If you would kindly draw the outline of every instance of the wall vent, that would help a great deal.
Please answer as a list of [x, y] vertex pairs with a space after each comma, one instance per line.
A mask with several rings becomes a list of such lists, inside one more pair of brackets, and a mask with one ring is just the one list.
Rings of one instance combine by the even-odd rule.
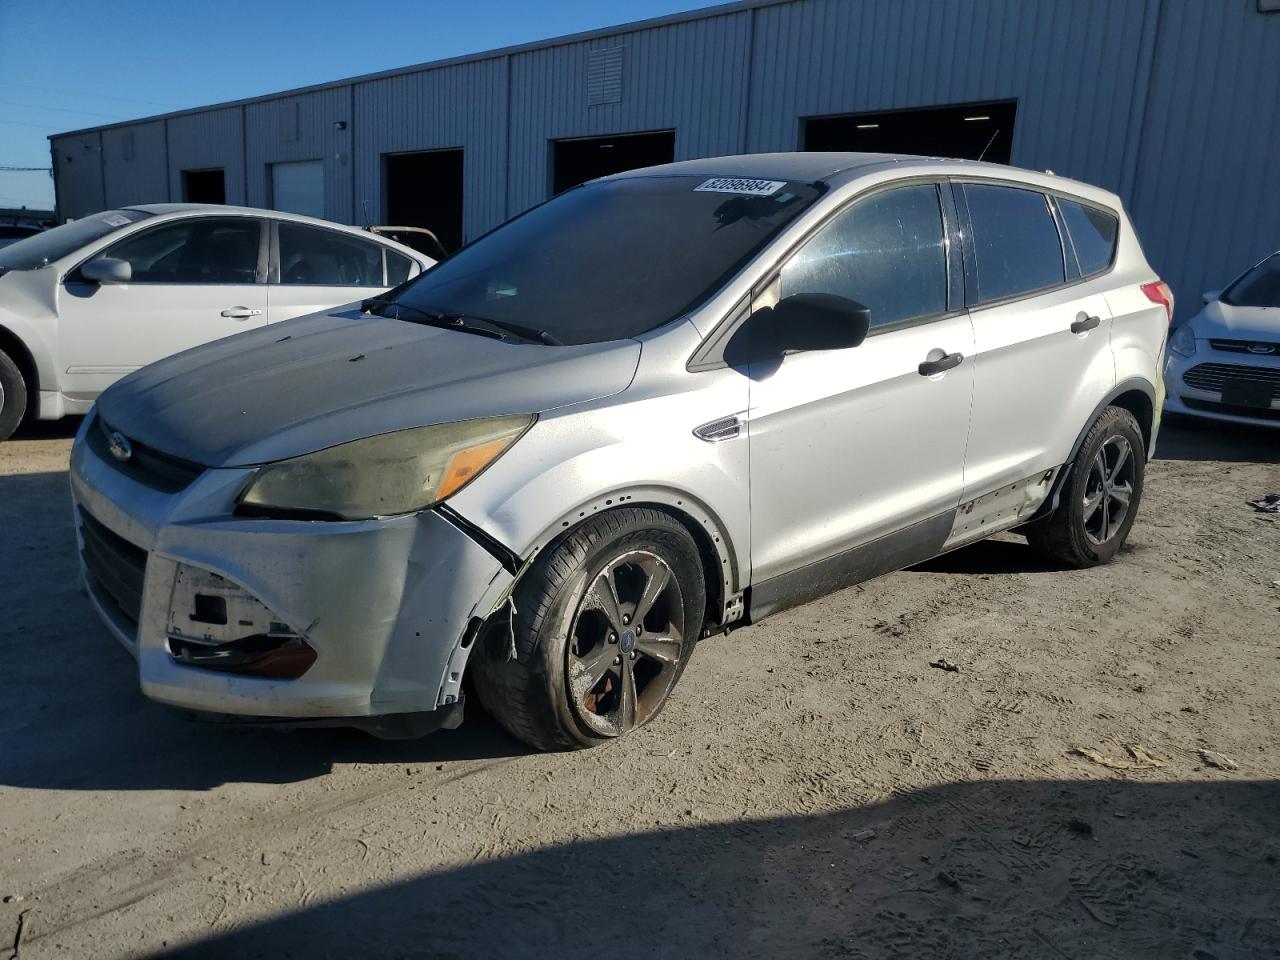
[[623, 46], [591, 50], [588, 56], [587, 85], [587, 105], [591, 106], [618, 103], [622, 100], [622, 82]]

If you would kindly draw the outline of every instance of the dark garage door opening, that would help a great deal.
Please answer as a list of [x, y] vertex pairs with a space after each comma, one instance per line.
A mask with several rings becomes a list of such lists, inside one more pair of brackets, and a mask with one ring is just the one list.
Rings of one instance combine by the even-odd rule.
[[1016, 107], [1016, 101], [1010, 100], [886, 112], [807, 118], [804, 122], [804, 149], [810, 151], [862, 151], [926, 155], [974, 160], [979, 159], [1006, 164], [1010, 163]]
[[675, 134], [673, 130], [649, 133], [628, 134], [604, 137], [569, 139], [553, 141], [553, 193], [558, 193], [589, 180], [641, 167], [672, 162], [674, 158]]
[[225, 177], [223, 168], [182, 171], [182, 195], [185, 202], [196, 203], [225, 204]]
[[462, 149], [445, 149], [430, 151], [384, 155], [384, 224], [392, 226], [426, 227], [437, 236], [445, 250], [451, 253], [463, 245], [463, 194], [464, 174]]

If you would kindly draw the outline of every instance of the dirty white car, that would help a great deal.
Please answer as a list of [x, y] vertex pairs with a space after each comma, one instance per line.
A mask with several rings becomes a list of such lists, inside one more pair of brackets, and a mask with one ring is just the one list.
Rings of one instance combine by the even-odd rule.
[[1204, 293], [1204, 308], [1187, 322], [1179, 325], [1170, 336], [1165, 376], [1169, 391], [1165, 411], [1203, 418], [1273, 427], [1280, 426], [1280, 252], [1275, 252], [1240, 275], [1222, 290]]
[[124, 374], [176, 352], [252, 328], [361, 299], [418, 274], [435, 262], [411, 248], [351, 227], [280, 212], [212, 205], [152, 204], [109, 210], [45, 231], [0, 249], [0, 440], [8, 438], [27, 414], [45, 420], [86, 412], [100, 392]]
[[347, 313], [313, 315], [188, 352], [133, 374], [105, 393], [75, 441], [70, 469], [86, 589], [107, 626], [137, 659], [141, 688], [150, 698], [195, 712], [257, 720], [354, 724], [393, 737], [457, 724], [468, 673], [484, 704], [512, 734], [542, 749], [590, 746], [624, 734], [658, 715], [702, 638], [1015, 526], [1062, 564], [1085, 567], [1113, 559], [1134, 523], [1160, 408], [1160, 362], [1172, 304], [1167, 287], [1153, 273], [1116, 195], [1078, 182], [989, 164], [866, 154], [808, 153], [706, 159], [629, 172], [574, 188], [508, 223], [352, 317]]

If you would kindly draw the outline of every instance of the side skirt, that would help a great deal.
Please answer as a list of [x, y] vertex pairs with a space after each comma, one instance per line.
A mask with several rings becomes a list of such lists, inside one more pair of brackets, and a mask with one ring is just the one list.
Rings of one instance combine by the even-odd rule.
[[955, 525], [956, 510], [951, 511], [916, 523], [867, 543], [754, 585], [750, 589], [748, 605], [748, 622], [756, 622], [776, 612], [808, 602], [830, 593], [921, 562], [941, 553]]

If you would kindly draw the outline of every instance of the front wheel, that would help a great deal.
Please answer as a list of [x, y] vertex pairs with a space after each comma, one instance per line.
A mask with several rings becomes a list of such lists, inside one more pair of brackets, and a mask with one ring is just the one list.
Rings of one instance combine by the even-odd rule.
[[1119, 552], [1134, 522], [1142, 495], [1146, 464], [1145, 445], [1137, 420], [1128, 410], [1109, 406], [1098, 417], [1070, 465], [1070, 472], [1055, 512], [1027, 529], [1028, 542], [1050, 558], [1071, 567], [1084, 568], [1108, 562]]
[[594, 517], [550, 547], [520, 580], [515, 595], [516, 613], [511, 623], [500, 613], [476, 656], [475, 686], [486, 709], [510, 734], [539, 749], [574, 749], [602, 744], [647, 723], [660, 713], [691, 657], [705, 616], [705, 585], [697, 546], [681, 523], [659, 510], [627, 507]]
[[0, 351], [0, 441], [6, 440], [17, 430], [26, 412], [28, 400], [26, 386], [19, 369], [9, 356]]

